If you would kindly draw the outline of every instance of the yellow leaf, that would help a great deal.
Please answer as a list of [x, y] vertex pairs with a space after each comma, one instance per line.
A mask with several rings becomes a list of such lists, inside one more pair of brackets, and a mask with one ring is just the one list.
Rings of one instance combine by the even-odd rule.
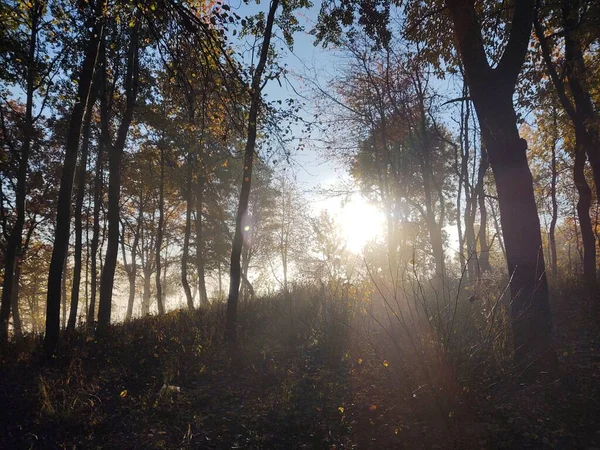
[[363, 359], [361, 358], [358, 359], [358, 363], [360, 366], [363, 362]]
[[384, 367], [388, 367], [389, 366], [389, 362], [386, 360], [384, 360], [382, 364], [383, 364]]
[[338, 411], [342, 414], [343, 414], [345, 410], [344, 407], [340, 406], [339, 408], [338, 406]]
[[122, 392], [121, 390], [120, 397], [122, 398], [124, 398], [128, 395], [128, 391], [127, 390], [123, 390]]

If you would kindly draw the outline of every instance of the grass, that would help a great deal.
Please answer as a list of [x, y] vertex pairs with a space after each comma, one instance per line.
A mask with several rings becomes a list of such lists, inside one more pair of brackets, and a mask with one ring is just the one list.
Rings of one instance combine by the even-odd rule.
[[[587, 448], [600, 445], [600, 337], [574, 299], [575, 293], [563, 293], [555, 304], [556, 338], [563, 376], [546, 384], [521, 384], [505, 366], [489, 365], [483, 370], [465, 370], [462, 359], [449, 354], [435, 359], [426, 351], [422, 361], [400, 357], [384, 332], [374, 332], [368, 340], [359, 325], [367, 317], [349, 302], [350, 296], [306, 288], [294, 292], [287, 301], [277, 296], [243, 304], [240, 313], [240, 353], [231, 360], [222, 342], [224, 313], [221, 305], [194, 312], [174, 312], [162, 317], [148, 317], [112, 327], [100, 342], [81, 331], [63, 338], [59, 354], [49, 363], [40, 356], [40, 342], [33, 338], [11, 346], [1, 357], [0, 384], [0, 448], [336, 448]], [[430, 383], [419, 378], [425, 369], [431, 374]], [[418, 348], [433, 348], [431, 341]]]

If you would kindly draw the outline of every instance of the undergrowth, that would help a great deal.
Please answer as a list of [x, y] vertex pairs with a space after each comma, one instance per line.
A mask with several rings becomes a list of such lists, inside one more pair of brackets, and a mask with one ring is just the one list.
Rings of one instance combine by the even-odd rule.
[[[426, 286], [404, 279], [400, 289], [375, 279], [369, 284], [336, 283], [295, 286], [290, 292], [243, 302], [240, 306], [239, 353], [227, 355], [222, 339], [224, 332], [224, 307], [220, 303], [199, 311], [176, 311], [160, 317], [148, 317], [112, 327], [100, 339], [82, 330], [63, 336], [58, 354], [50, 361], [44, 359], [39, 339], [32, 337], [11, 345], [3, 355], [0, 379], [2, 402], [0, 448], [486, 448], [545, 447], [591, 445], [598, 441], [594, 412], [600, 412], [597, 384], [600, 368], [597, 329], [580, 324], [575, 331], [557, 322], [557, 350], [568, 375], [547, 384], [524, 385], [514, 375], [511, 365], [509, 326], [502, 278], [491, 276], [480, 283], [466, 286], [456, 279]], [[568, 292], [563, 291], [555, 307], [571, 328], [575, 320], [565, 312], [574, 310]], [[586, 411], [587, 420], [573, 410]]]

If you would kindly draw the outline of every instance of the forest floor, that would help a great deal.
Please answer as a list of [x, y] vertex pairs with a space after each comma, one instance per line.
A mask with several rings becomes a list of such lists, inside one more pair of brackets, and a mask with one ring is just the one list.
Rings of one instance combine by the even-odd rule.
[[105, 338], [99, 341], [82, 333], [64, 337], [59, 355], [49, 363], [40, 356], [39, 342], [32, 341], [13, 346], [1, 356], [0, 381], [0, 448], [98, 448], [115, 449], [194, 448], [209, 449], [232, 448], [331, 448], [600, 448], [600, 334], [588, 325], [584, 314], [573, 307], [576, 298], [555, 311], [556, 344], [563, 376], [552, 382], [524, 384], [514, 379], [498, 381], [473, 393], [460, 411], [444, 413], [416, 395], [407, 401], [394, 387], [402, 381], [390, 366], [365, 354], [357, 355], [347, 351], [337, 360], [309, 340], [290, 343], [283, 339], [281, 328], [270, 322], [268, 310], [253, 316], [241, 336], [243, 344], [238, 357], [231, 361], [222, 346], [222, 309], [193, 313], [175, 312], [160, 318], [152, 317], [113, 327]]

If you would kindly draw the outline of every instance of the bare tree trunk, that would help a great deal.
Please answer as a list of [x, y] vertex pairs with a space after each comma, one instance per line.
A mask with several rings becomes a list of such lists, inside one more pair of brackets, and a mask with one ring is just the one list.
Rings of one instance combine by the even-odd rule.
[[135, 302], [136, 283], [137, 273], [137, 253], [141, 231], [141, 226], [143, 218], [144, 205], [143, 200], [143, 188], [140, 188], [139, 204], [138, 209], [138, 215], [135, 234], [131, 249], [131, 264], [128, 268], [124, 246], [124, 238], [122, 242], [122, 248], [124, 264], [128, 275], [129, 283], [129, 295], [125, 318], [125, 322], [129, 322], [132, 318], [134, 302]]
[[[553, 277], [556, 278], [558, 274], [557, 261], [557, 254], [555, 232], [558, 216], [558, 208], [557, 193], [556, 191], [558, 174], [557, 167], [557, 158], [556, 151], [557, 139], [555, 135], [555, 139], [553, 139], [552, 150], [551, 180], [552, 215], [549, 232], [549, 240], [551, 255], [551, 269]], [[557, 117], [556, 110], [553, 105], [553, 118], [554, 132], [558, 131]]]
[[141, 312], [143, 317], [147, 316], [150, 312], [151, 292], [151, 282], [152, 270], [144, 269], [144, 284], [143, 289], [142, 308]]
[[155, 258], [156, 276], [155, 274], [156, 294], [158, 310], [159, 316], [165, 313], [162, 295], [161, 274], [161, 256], [163, 236], [164, 220], [164, 178], [165, 160], [164, 149], [161, 142], [160, 146], [160, 176], [159, 199], [159, 218], [157, 230], [157, 238]]
[[67, 323], [67, 290], [66, 283], [68, 263], [68, 252], [64, 261], [62, 281], [61, 282], [61, 288], [62, 310], [62, 329], [65, 330]]
[[202, 211], [203, 209], [204, 187], [204, 183], [205, 183], [203, 174], [199, 174], [198, 178], [196, 194], [196, 214], [195, 218], [196, 240], [196, 262], [198, 278], [199, 301], [201, 306], [206, 306], [208, 302], [205, 275], [204, 246], [203, 217]]
[[512, 325], [515, 361], [527, 376], [537, 377], [542, 371], [549, 372], [556, 370], [558, 362], [552, 341], [552, 325], [539, 219], [533, 191], [533, 181], [527, 160], [527, 142], [519, 137], [516, 114], [512, 102], [516, 81], [523, 64], [529, 42], [534, 10], [534, 0], [522, 0], [515, 3], [508, 41], [502, 57], [494, 70], [488, 64], [474, 3], [464, 0], [448, 0], [447, 5], [452, 18], [459, 52], [465, 69], [466, 77], [478, 116], [482, 134], [496, 183], [508, 263], [508, 272], [512, 276], [510, 289], [512, 298], [510, 310]]
[[489, 258], [489, 246], [487, 242], [487, 210], [485, 202], [485, 189], [484, 185], [485, 179], [485, 175], [489, 166], [489, 162], [486, 150], [482, 147], [481, 151], [480, 164], [478, 172], [478, 178], [476, 190], [480, 215], [480, 227], [478, 232], [479, 252], [478, 262], [479, 274], [492, 271]]
[[102, 199], [103, 185], [103, 144], [99, 145], [95, 168], [94, 194], [93, 225], [92, 236], [90, 254], [91, 252], [91, 285], [90, 302], [86, 320], [88, 328], [93, 326], [96, 319], [96, 314], [95, 310], [98, 284], [98, 270], [97, 266], [99, 245], [100, 241], [100, 215]]
[[[584, 77], [585, 68], [579, 44], [573, 35], [574, 30], [569, 28], [576, 27], [578, 13], [576, 9], [571, 9], [571, 2], [563, 2], [563, 17], [565, 33], [566, 74], [568, 78], [569, 85], [575, 104], [569, 99], [563, 79], [558, 75], [557, 70], [552, 60], [551, 53], [542, 25], [536, 17], [534, 21], [536, 35], [539, 40], [545, 65], [563, 107], [573, 124], [576, 136], [574, 166], [574, 181], [579, 195], [579, 199], [576, 207], [582, 236], [583, 250], [583, 275], [584, 281], [591, 293], [595, 294], [597, 286], [596, 279], [596, 242], [590, 216], [591, 198], [591, 191], [586, 179], [585, 172], [586, 153], [590, 159], [595, 181], [600, 182], [600, 160], [598, 156], [600, 142], [594, 143], [594, 131], [589, 129], [586, 123], [595, 116], [589, 95], [584, 89], [579, 79]], [[596, 193], [600, 195], [600, 186], [596, 186]], [[553, 160], [553, 175], [555, 169], [555, 154]], [[591, 159], [596, 158], [596, 167]]]
[[192, 193], [192, 179], [193, 167], [188, 154], [188, 163], [186, 182], [186, 212], [184, 236], [181, 264], [181, 278], [182, 284], [186, 297], [188, 309], [193, 310], [194, 308], [194, 304], [189, 282], [188, 276], [189, 247], [191, 232], [191, 219], [193, 202]]
[[18, 258], [15, 264], [14, 277], [14, 284], [12, 292], [12, 299], [11, 306], [13, 322], [13, 331], [15, 339], [19, 340], [22, 336], [22, 325], [18, 303], [20, 286], [19, 283], [21, 272], [21, 262]]
[[83, 240], [82, 219], [82, 211], [85, 193], [87, 167], [92, 115], [95, 101], [98, 93], [99, 83], [95, 80], [92, 85], [92, 90], [85, 114], [84, 121], [83, 136], [79, 166], [77, 191], [74, 215], [75, 235], [74, 264], [70, 311], [67, 327], [71, 332], [75, 329], [79, 300], [81, 273]]
[[104, 29], [104, 20], [103, 15], [106, 1], [98, 0], [95, 10], [92, 27], [78, 83], [77, 99], [71, 113], [65, 149], [65, 158], [63, 167], [59, 192], [53, 250], [49, 269], [47, 295], [45, 349], [47, 354], [54, 353], [58, 344], [59, 332], [60, 297], [63, 272], [63, 266], [69, 242], [70, 220], [71, 215], [70, 206], [83, 115], [88, 103], [91, 87]]
[[135, 25], [131, 33], [127, 61], [127, 72], [125, 81], [126, 101], [126, 107], [117, 133], [117, 137], [114, 145], [109, 145], [109, 173], [108, 210], [107, 214], [109, 223], [107, 248], [105, 257], [105, 261], [101, 277], [100, 298], [98, 309], [98, 332], [102, 332], [109, 326], [111, 315], [113, 287], [118, 253], [120, 216], [119, 210], [121, 158], [125, 146], [127, 135], [132, 119], [137, 96], [138, 85], [139, 59], [138, 55], [139, 49], [138, 37], [140, 24], [140, 18], [138, 13]]
[[585, 167], [586, 157], [584, 149], [576, 143], [574, 167], [574, 180], [579, 196], [576, 208], [581, 231], [583, 251], [583, 275], [584, 281], [591, 293], [595, 291], [596, 285], [596, 243], [590, 215], [590, 210], [592, 198], [592, 193], [585, 176]]
[[241, 272], [240, 261], [243, 243], [242, 232], [242, 223], [247, 212], [248, 206], [257, 133], [257, 124], [261, 93], [261, 84], [269, 52], [273, 26], [275, 19], [275, 14], [279, 4], [279, 0], [271, 0], [259, 61], [253, 75], [250, 93], [251, 98], [248, 122], [248, 133], [244, 156], [244, 162], [242, 184], [239, 200], [234, 237], [232, 247], [230, 273], [230, 284], [226, 315], [226, 337], [231, 353], [237, 349], [237, 307], [238, 303]]
[[30, 9], [31, 17], [31, 28], [29, 38], [27, 64], [27, 80], [25, 118], [23, 126], [23, 133], [24, 139], [21, 146], [17, 172], [17, 182], [15, 194], [15, 206], [17, 217], [7, 240], [4, 258], [4, 277], [2, 285], [2, 295], [0, 303], [0, 346], [8, 340], [8, 326], [11, 304], [14, 298], [13, 289], [18, 290], [15, 274], [18, 255], [18, 250], [21, 246], [23, 229], [25, 222], [26, 192], [27, 177], [31, 147], [31, 142], [34, 131], [33, 104], [34, 98], [36, 74], [37, 73], [35, 61], [40, 19], [42, 14], [41, 2], [34, 2]]

